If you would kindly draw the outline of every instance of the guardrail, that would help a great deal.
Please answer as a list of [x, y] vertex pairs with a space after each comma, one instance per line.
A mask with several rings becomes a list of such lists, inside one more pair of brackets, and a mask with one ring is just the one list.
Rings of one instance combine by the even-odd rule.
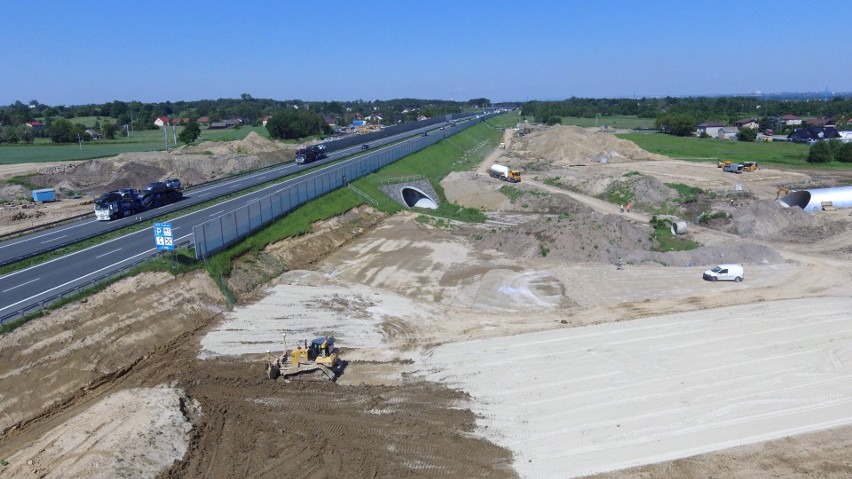
[[[166, 254], [169, 250], [159, 250], [148, 257], [142, 258], [113, 271], [106, 273], [50, 296], [42, 299], [37, 303], [29, 305], [0, 317], [0, 326], [23, 318], [30, 314], [41, 310], [47, 307], [53, 303], [71, 295], [78, 294], [96, 286], [104, 282], [122, 275], [134, 268], [145, 262], [153, 260]], [[193, 248], [194, 244], [188, 239], [175, 245], [175, 249]]]

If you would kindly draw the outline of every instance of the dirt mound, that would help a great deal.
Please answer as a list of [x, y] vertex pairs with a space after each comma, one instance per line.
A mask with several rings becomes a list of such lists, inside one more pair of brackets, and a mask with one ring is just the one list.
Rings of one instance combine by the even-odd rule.
[[632, 160], [646, 160], [667, 159], [660, 155], [652, 154], [638, 147], [631, 141], [620, 139], [609, 133], [603, 133], [574, 126], [557, 125], [544, 131], [536, 132], [514, 140], [510, 156], [527, 161], [531, 160], [546, 164], [552, 168], [564, 167], [574, 164], [609, 162], [622, 162]]
[[[635, 250], [648, 250], [654, 245], [649, 238], [651, 231], [650, 227], [642, 227], [614, 215], [607, 215], [593, 211], [578, 205], [574, 206], [558, 215], [535, 218], [511, 228], [501, 229], [493, 229], [481, 235], [482, 238], [474, 242], [476, 248], [482, 250], [497, 250], [510, 257], [544, 257], [560, 262], [596, 262], [615, 263], [619, 257], [623, 257], [629, 252]], [[546, 209], [555, 204], [571, 204], [571, 198], [566, 200], [557, 196], [548, 199], [535, 208]]]
[[842, 232], [847, 228], [845, 222], [834, 221], [819, 214], [810, 214], [798, 207], [784, 208], [777, 201], [769, 200], [752, 202], [736, 209], [728, 229], [744, 237], [790, 243], [798, 243], [805, 244], [824, 239]]
[[[77, 164], [60, 172], [41, 172], [32, 178], [32, 183], [53, 187], [60, 191], [74, 191], [94, 196], [103, 192], [126, 187], [141, 188], [150, 182], [163, 180], [169, 178], [179, 178], [186, 187], [246, 171], [282, 163], [292, 158], [292, 148], [282, 150], [268, 151], [260, 151], [253, 154], [232, 152], [207, 154], [183, 151], [167, 152], [145, 152], [123, 153], [111, 158], [89, 160]], [[223, 144], [216, 148], [227, 150], [234, 149], [238, 150], [242, 147]]]
[[259, 153], [278, 151], [284, 149], [291, 149], [295, 150], [295, 146], [282, 143], [278, 143], [264, 138], [252, 130], [243, 140], [225, 141], [206, 141], [199, 144], [185, 147], [177, 150], [176, 154], [210, 154], [214, 155], [243, 154], [255, 155]]

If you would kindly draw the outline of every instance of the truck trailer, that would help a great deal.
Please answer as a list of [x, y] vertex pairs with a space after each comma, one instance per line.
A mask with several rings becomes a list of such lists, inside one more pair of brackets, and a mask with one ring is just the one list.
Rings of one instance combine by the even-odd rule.
[[297, 150], [295, 161], [298, 164], [304, 164], [327, 158], [326, 149], [326, 145], [322, 144], [313, 145]]
[[105, 193], [98, 197], [95, 201], [95, 210], [96, 220], [107, 221], [132, 215], [178, 201], [183, 198], [183, 194], [180, 181], [176, 179], [171, 179], [164, 182], [155, 182], [151, 183], [141, 190], [126, 188]]
[[517, 183], [521, 181], [521, 177], [519, 172], [517, 170], [513, 170], [506, 166], [498, 164], [493, 164], [489, 169], [489, 175], [492, 177], [501, 179], [508, 182]]

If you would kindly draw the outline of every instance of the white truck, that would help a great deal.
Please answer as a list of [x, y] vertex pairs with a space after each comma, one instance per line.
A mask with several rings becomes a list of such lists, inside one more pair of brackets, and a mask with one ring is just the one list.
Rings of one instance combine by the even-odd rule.
[[744, 277], [743, 266], [736, 264], [720, 264], [711, 269], [704, 272], [703, 275], [703, 279], [709, 281], [728, 280], [738, 282], [742, 281]]
[[489, 175], [494, 178], [498, 178], [508, 182], [517, 183], [521, 181], [521, 177], [519, 172], [517, 170], [513, 170], [506, 166], [498, 164], [493, 164], [489, 169]]

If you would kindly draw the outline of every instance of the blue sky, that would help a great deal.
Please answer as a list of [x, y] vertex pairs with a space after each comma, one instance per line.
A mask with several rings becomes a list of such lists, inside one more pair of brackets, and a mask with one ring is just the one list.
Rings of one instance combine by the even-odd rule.
[[244, 92], [259, 98], [318, 100], [369, 100], [405, 97], [462, 100], [483, 97], [496, 101], [552, 100], [576, 97], [643, 97], [791, 91], [852, 91], [852, 25], [847, 1], [700, 2], [667, 0], [647, 1], [496, 0], [374, 1], [122, 1], [46, 0], [39, 2], [7, 2], [0, 17], [0, 105], [35, 100], [52, 106], [139, 100], [145, 102], [237, 98]]

